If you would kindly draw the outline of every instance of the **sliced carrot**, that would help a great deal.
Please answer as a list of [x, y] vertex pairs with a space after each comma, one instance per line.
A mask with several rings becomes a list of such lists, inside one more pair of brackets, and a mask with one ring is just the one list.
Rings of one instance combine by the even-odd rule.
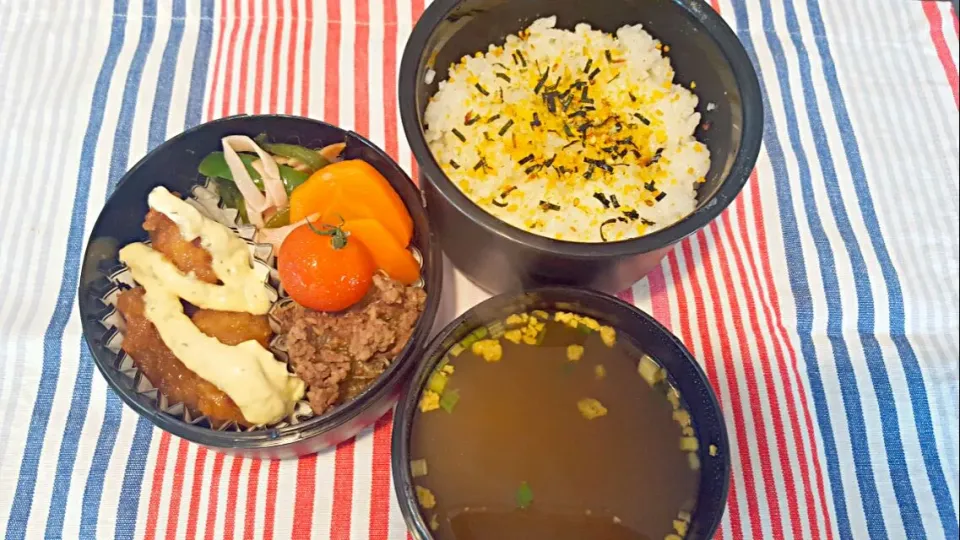
[[405, 247], [409, 244], [413, 230], [412, 219], [403, 202], [387, 180], [372, 166], [361, 160], [348, 160], [331, 164], [317, 171], [305, 182], [295, 189], [291, 195], [290, 210], [290, 221], [296, 221], [312, 213], [321, 213], [324, 217], [340, 215], [345, 219], [360, 218], [376, 219]]
[[345, 222], [342, 229], [350, 233], [350, 238], [358, 241], [364, 245], [371, 254], [377, 267], [386, 272], [391, 278], [408, 285], [417, 281], [420, 277], [420, 270], [417, 262], [410, 251], [398, 243], [396, 239], [379, 221], [372, 219], [352, 219]]

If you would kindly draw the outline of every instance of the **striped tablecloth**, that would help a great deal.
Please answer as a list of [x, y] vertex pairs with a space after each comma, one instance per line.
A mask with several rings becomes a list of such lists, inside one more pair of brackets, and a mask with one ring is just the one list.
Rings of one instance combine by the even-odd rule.
[[[958, 20], [949, 3], [909, 0], [723, 0], [713, 5], [735, 28], [761, 73], [767, 120], [759, 163], [744, 192], [720, 219], [673, 250], [657, 271], [622, 294], [672, 328], [702, 362], [722, 401], [734, 456], [729, 505], [719, 538], [958, 538], [958, 356], [960, 352], [958, 80]], [[424, 0], [73, 0], [0, 0], [0, 284], [0, 537], [191, 537], [404, 539], [405, 527], [392, 493], [389, 459], [390, 417], [335, 450], [297, 461], [265, 462], [223, 457], [150, 428], [108, 390], [81, 341], [75, 293], [83, 244], [100, 208], [126, 169], [152, 148], [190, 125], [235, 113], [280, 112], [318, 118], [366, 133], [413, 173], [415, 165], [397, 122], [397, 60]], [[459, 278], [447, 289], [462, 310], [484, 295]]]

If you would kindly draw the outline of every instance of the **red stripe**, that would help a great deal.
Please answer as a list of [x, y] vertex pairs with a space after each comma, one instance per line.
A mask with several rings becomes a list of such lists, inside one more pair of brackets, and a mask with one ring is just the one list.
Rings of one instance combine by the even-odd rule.
[[317, 458], [315, 454], [307, 457], [303, 457], [298, 460], [298, 466], [296, 484], [296, 492], [292, 530], [292, 539], [311, 539], [312, 522], [316, 476], [316, 468]]
[[370, 111], [369, 96], [369, 25], [370, 21], [369, 8], [369, 0], [354, 0], [356, 20], [354, 42], [354, 64], [353, 68], [354, 88], [354, 130], [363, 135], [370, 137], [369, 116]]
[[252, 459], [248, 480], [247, 496], [245, 512], [245, 525], [243, 539], [250, 540], [254, 538], [256, 517], [256, 508], [261, 460], [257, 459]]
[[958, 14], [955, 8], [951, 5], [951, 11], [955, 33], [960, 38], [960, 18], [958, 18]]
[[269, 540], [274, 537], [276, 506], [276, 501], [278, 490], [278, 477], [280, 462], [279, 460], [270, 461], [266, 491], [266, 499], [263, 529], [263, 538]]
[[262, 107], [263, 103], [264, 73], [265, 54], [268, 31], [271, 21], [268, 14], [270, 4], [269, 0], [262, 0], [261, 5], [261, 9], [258, 44], [257, 47], [254, 95], [253, 112], [257, 114], [261, 114], [265, 112]]
[[[787, 510], [794, 537], [802, 537], [802, 533], [793, 475], [784, 434], [778, 427], [781, 414], [779, 400], [775, 391], [770, 363], [762, 334], [757, 323], [752, 300], [744, 284], [744, 298], [753, 331], [757, 336], [757, 347], [756, 354], [759, 359], [764, 378], [765, 391], [759, 389], [759, 379], [752, 361], [742, 362], [747, 387], [748, 399], [754, 422], [762, 476], [775, 539], [783, 537], [780, 509], [769, 448], [767, 429], [772, 428], [787, 498]], [[731, 269], [726, 247], [721, 244], [719, 221], [713, 221], [709, 227], [715, 246], [714, 250], [719, 257], [720, 268]], [[715, 300], [720, 298], [712, 268], [706, 261], [711, 256], [705, 241], [700, 246], [709, 286]], [[728, 279], [725, 293], [730, 303], [731, 313], [736, 319], [740, 319], [742, 312], [738, 295], [732, 284]], [[733, 323], [734, 331], [742, 356], [750, 355], [748, 338], [743, 324]], [[766, 395], [774, 425], [767, 426], [762, 413], [761, 395]], [[724, 346], [729, 377], [734, 377], [734, 359], [727, 351], [728, 346]], [[741, 283], [746, 282], [746, 274], [740, 261], [736, 261]], [[721, 308], [718, 304], [714, 310], [718, 318], [723, 316]], [[724, 215], [724, 221], [729, 220], [729, 215]], [[730, 388], [737, 388], [732, 383]]]
[[288, 20], [285, 17], [284, 0], [279, 0], [275, 2], [277, 9], [277, 19], [274, 25], [275, 29], [275, 36], [273, 44], [272, 67], [273, 70], [269, 101], [269, 111], [272, 113], [278, 112], [279, 73], [282, 54], [282, 45], [283, 29]]
[[191, 539], [196, 538], [197, 523], [201, 496], [203, 490], [204, 480], [203, 473], [207, 452], [205, 448], [199, 447], [197, 450], [194, 467], [194, 473], [191, 491], [191, 501], [189, 506], [187, 526], [185, 536]]
[[214, 52], [214, 67], [210, 86], [209, 84], [210, 91], [207, 110], [207, 120], [211, 119], [215, 117], [214, 109], [216, 101], [217, 90], [219, 86], [220, 63], [224, 40], [226, 21], [225, 17], [227, 0], [221, 0], [220, 5], [220, 19], [218, 45]]
[[145, 529], [145, 539], [150, 540], [154, 539], [156, 534], [159, 508], [165, 469], [171, 436], [168, 432], [163, 432], [160, 439], [151, 489], [150, 499]]
[[[771, 328], [775, 325], [782, 341], [786, 346], [795, 380], [805, 421], [806, 431], [811, 444], [811, 453], [813, 457], [814, 472], [818, 490], [827, 538], [833, 539], [833, 528], [831, 524], [831, 515], [828, 507], [820, 457], [817, 452], [817, 437], [805, 389], [798, 366], [797, 355], [779, 312], [779, 297], [772, 271], [772, 267], [769, 261], [759, 182], [755, 172], [750, 183], [750, 191], [753, 204], [753, 225], [757, 231], [757, 239], [755, 243], [770, 299], [770, 303], [777, 311], [765, 309], [765, 315]], [[747, 224], [741, 219], [740, 227], [743, 238], [747, 238]]]
[[375, 424], [373, 435], [372, 467], [371, 476], [371, 497], [369, 540], [387, 540], [389, 535], [389, 519], [391, 496], [391, 463], [390, 459], [392, 424], [392, 413], [388, 413]]
[[655, 319], [669, 329], [672, 325], [668, 294], [666, 290], [664, 272], [663, 268], [666, 260], [660, 266], [656, 268], [647, 276], [651, 305], [652, 314]]
[[341, 30], [340, 25], [341, 17], [339, 0], [327, 0], [327, 32], [325, 62], [325, 71], [326, 75], [324, 91], [324, 120], [329, 123], [336, 124], [339, 118], [338, 110], [339, 102], [339, 73], [340, 67], [339, 60], [340, 38]]
[[398, 13], [396, 0], [383, 0], [384, 18], [383, 69], [384, 127], [385, 151], [394, 159], [399, 160], [397, 101], [397, 33]]
[[[424, 0], [411, 0], [410, 4], [411, 6], [411, 20], [414, 25], [422, 14], [424, 10]], [[415, 158], [411, 152], [410, 174], [414, 182], [419, 185], [419, 168]]]
[[233, 7], [234, 11], [231, 23], [231, 28], [224, 74], [224, 79], [221, 84], [224, 91], [221, 106], [221, 116], [230, 116], [230, 105], [231, 97], [230, 92], [233, 82], [233, 61], [240, 23], [240, 0], [234, 0]]
[[270, 462], [270, 467], [267, 471], [267, 500], [266, 505], [263, 510], [263, 539], [268, 540], [273, 538], [274, 523], [277, 515], [277, 481], [280, 474], [280, 461], [276, 459]]
[[355, 438], [339, 444], [336, 450], [332, 508], [331, 513], [331, 522], [329, 536], [330, 540], [349, 540], [351, 523], [353, 487]]
[[224, 534], [223, 538], [231, 540], [234, 536], [236, 520], [236, 511], [238, 495], [238, 487], [240, 474], [244, 459], [239, 457], [235, 457], [231, 468], [227, 494], [226, 509], [224, 518], [225, 522], [224, 527]]
[[186, 440], [181, 439], [178, 446], [172, 487], [168, 513], [168, 518], [166, 536], [167, 539], [173, 539], [177, 537], [177, 530], [179, 522], [179, 515], [187, 454], [188, 450], [188, 444]]
[[635, 300], [633, 292], [632, 286], [616, 294], [618, 298], [631, 305], [635, 305]]
[[[254, 15], [254, 0], [247, 0], [247, 12], [246, 16], [243, 20], [246, 27], [241, 45], [241, 53], [237, 111], [239, 113], [249, 112], [246, 106], [249, 68], [249, 56], [250, 44], [255, 20]], [[260, 86], [258, 81], [254, 86], [257, 88]], [[257, 74], [259, 80], [259, 70]]]
[[[921, 2], [922, 7], [930, 26], [930, 34], [936, 50], [937, 55], [944, 70], [948, 83], [951, 88], [956, 106], [960, 109], [960, 83], [958, 83], [958, 71], [957, 67], [954, 63], [947, 45], [943, 31], [943, 23], [939, 8], [935, 2]], [[957, 23], [955, 18], [954, 23], [956, 28]]]
[[301, 77], [301, 109], [300, 114], [303, 116], [309, 116], [310, 94], [311, 54], [312, 47], [313, 0], [307, 0], [305, 4], [305, 22], [303, 53], [303, 64], [300, 69]]
[[[764, 492], [767, 501], [774, 538], [783, 538], [781, 517], [778, 498], [770, 465], [769, 451], [765, 443], [767, 439], [766, 428], [761, 412], [761, 406], [751, 362], [742, 362], [747, 380], [746, 398], [754, 425], [755, 439], [753, 443], [748, 441], [744, 418], [745, 407], [741, 399], [734, 362], [740, 361], [732, 357], [730, 335], [723, 318], [723, 310], [720, 304], [720, 292], [712, 268], [709, 262], [710, 254], [703, 234], [700, 240], [700, 254], [709, 292], [720, 343], [720, 352], [731, 398], [734, 420], [741, 452], [740, 459], [746, 476], [751, 477], [753, 472], [749, 452], [751, 444], [756, 445], [758, 453]], [[760, 493], [748, 486], [747, 493], [748, 508], [752, 521], [759, 527], [760, 515], [756, 499]], [[736, 324], [734, 330], [742, 350], [741, 354], [746, 354], [747, 342], [741, 326]], [[688, 242], [684, 246], [687, 262], [689, 275], [694, 276], [696, 271], [692, 260], [693, 254]], [[725, 292], [730, 299], [732, 313], [740, 313], [737, 299], [730, 288]], [[701, 327], [701, 336], [706, 335], [706, 327]], [[715, 227], [715, 222], [709, 226]]]
[[[702, 358], [708, 378], [715, 390], [720, 388], [708, 327], [712, 323], [708, 321], [701, 301], [704, 297], [695, 273], [689, 239], [680, 244], [685, 255], [688, 280], [691, 286], [692, 296], [698, 304], [697, 320], [703, 350], [698, 354], [692, 338], [690, 318], [687, 312], [687, 303], [683, 285], [681, 272], [675, 251], [668, 255], [673, 280], [678, 302], [682, 336], [695, 356]], [[734, 466], [741, 465], [744, 469], [744, 480], [751, 530], [753, 538], [762, 538], [753, 475], [743, 428], [742, 417], [739, 413], [738, 406], [734, 401], [734, 415], [735, 433], [740, 451], [740, 460], [733, 459]], [[732, 535], [736, 538], [744, 538], [740, 520], [738, 494], [735, 482], [731, 482], [728, 503], [731, 521]], [[728, 417], [731, 411], [724, 411]]]
[[215, 453], [213, 468], [210, 479], [209, 488], [209, 493], [207, 509], [207, 518], [205, 534], [205, 540], [212, 540], [214, 537], [218, 512], [219, 494], [219, 487], [221, 479], [225, 455], [221, 453]]
[[[753, 270], [754, 283], [760, 288], [751, 251], [747, 250], [745, 259], [734, 239], [734, 228], [731, 224], [730, 212], [724, 212], [721, 217], [728, 244], [737, 268], [739, 280], [743, 285], [746, 309], [749, 316], [752, 333], [757, 337], [764, 383], [770, 396], [772, 417], [776, 426], [781, 417], [778, 397], [775, 392], [773, 376], [774, 372], [767, 356], [766, 336], [771, 336], [771, 341], [774, 347], [777, 370], [783, 380], [786, 408], [797, 452], [807, 511], [807, 516], [811, 530], [811, 534], [815, 539], [821, 535], [816, 521], [816, 511], [806, 459], [806, 450], [801, 433], [790, 378], [782, 376], [789, 374], [782, 349], [769, 322], [765, 328], [761, 328], [758, 316], [759, 307], [752, 291], [749, 286], [744, 260], [748, 261]], [[793, 449], [788, 449], [783, 431], [776, 428], [776, 442], [787, 491], [788, 506], [791, 518], [793, 537], [803, 536], [801, 526], [792, 469], [788, 459], [789, 453]], [[741, 233], [745, 232], [744, 197], [740, 196], [736, 202], [736, 210]], [[721, 261], [725, 260], [724, 250], [720, 250]], [[741, 237], [745, 243], [750, 240], [745, 236]], [[750, 180], [757, 182], [755, 173]], [[760, 302], [767, 310], [768, 306], [764, 302]]]
[[294, 99], [295, 79], [297, 70], [295, 64], [296, 53], [302, 45], [298, 41], [298, 0], [291, 0], [291, 34], [289, 42], [285, 66], [287, 73], [285, 112], [290, 115], [294, 109]]

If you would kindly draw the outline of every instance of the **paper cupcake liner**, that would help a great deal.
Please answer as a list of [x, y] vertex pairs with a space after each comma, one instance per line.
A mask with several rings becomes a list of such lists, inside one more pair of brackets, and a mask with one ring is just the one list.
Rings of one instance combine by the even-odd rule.
[[[114, 266], [103, 273], [107, 283], [103, 287], [104, 291], [99, 299], [105, 308], [98, 319], [105, 330], [102, 339], [106, 349], [114, 354], [112, 367], [131, 381], [133, 391], [153, 402], [158, 410], [193, 425], [200, 425], [221, 431], [243, 432], [265, 428], [279, 428], [300, 423], [315, 416], [307, 400], [302, 400], [297, 404], [293, 413], [283, 421], [265, 426], [244, 427], [230, 421], [216, 428], [207, 417], [179, 402], [175, 402], [159, 391], [137, 367], [132, 358], [122, 350], [125, 322], [116, 307], [117, 299], [120, 293], [136, 286], [131, 270], [117, 261]], [[255, 228], [250, 225], [239, 225], [239, 211], [224, 206], [215, 186], [209, 180], [203, 185], [195, 186], [186, 201], [200, 211], [203, 215], [235, 230], [248, 246], [255, 265], [260, 265], [270, 269], [264, 284], [273, 303], [270, 314], [274, 313], [277, 307], [290, 301], [283, 292], [275, 265], [275, 258], [273, 245], [253, 242]], [[270, 344], [270, 349], [278, 359], [287, 363], [288, 371], [292, 373], [283, 337], [279, 333], [279, 324], [273, 316], [268, 316], [275, 335]]]

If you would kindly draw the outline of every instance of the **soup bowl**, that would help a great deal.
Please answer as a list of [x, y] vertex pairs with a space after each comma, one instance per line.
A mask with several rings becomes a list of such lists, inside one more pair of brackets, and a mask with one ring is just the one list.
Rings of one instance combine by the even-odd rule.
[[[400, 400], [396, 411], [392, 442], [392, 463], [395, 491], [408, 528], [416, 540], [433, 539], [431, 523], [420, 511], [412, 463], [422, 457], [412, 455], [417, 418], [420, 414], [420, 400], [425, 388], [434, 387], [431, 378], [452, 347], [461, 345], [464, 339], [495, 321], [502, 321], [511, 314], [537, 310], [570, 312], [593, 318], [601, 325], [614, 327], [618, 337], [636, 345], [666, 371], [665, 380], [677, 390], [690, 417], [699, 446], [694, 454], [699, 461], [699, 482], [685, 539], [711, 539], [724, 513], [729, 484], [730, 462], [726, 428], [716, 396], [700, 366], [678, 339], [646, 313], [613, 297], [594, 291], [564, 287], [549, 287], [495, 296], [475, 306], [450, 323], [429, 344], [408, 388]], [[485, 478], [491, 474], [487, 471], [470, 471], [477, 465], [466, 458], [459, 472], [444, 471], [445, 479], [456, 484], [458, 478]], [[444, 445], [444, 452], [464, 455], [459, 449]], [[458, 368], [449, 380], [456, 381], [463, 368]], [[501, 369], [507, 366], [491, 365], [488, 369]], [[665, 486], [650, 485], [648, 489], [657, 490]], [[513, 359], [514, 363], [539, 359]], [[424, 414], [447, 414], [441, 410]], [[503, 363], [512, 361], [504, 354]], [[638, 375], [637, 385], [645, 384]], [[544, 419], [546, 425], [556, 419]], [[518, 384], [523, 385], [530, 382], [521, 380]], [[577, 489], [589, 489], [578, 484]], [[477, 427], [470, 423], [468, 430]]]
[[[133, 410], [159, 428], [187, 440], [227, 453], [252, 457], [285, 458], [317, 452], [346, 440], [377, 420], [393, 406], [421, 354], [437, 312], [441, 294], [442, 266], [440, 251], [430, 227], [416, 185], [388, 155], [360, 135], [320, 121], [283, 115], [242, 115], [211, 121], [187, 130], [155, 148], [126, 173], [102, 209], [89, 238], [82, 265], [78, 297], [84, 338], [96, 365], [110, 387]], [[413, 237], [410, 243], [422, 257], [421, 273], [427, 294], [424, 308], [405, 347], [380, 376], [355, 398], [324, 413], [287, 425], [246, 430], [222, 430], [183, 415], [182, 405], [170, 403], [118, 349], [119, 326], [107, 323], [117, 320], [117, 311], [108, 300], [119, 291], [115, 277], [120, 246], [147, 239], [142, 226], [147, 209], [147, 195], [158, 185], [185, 196], [204, 183], [197, 167], [208, 153], [220, 150], [222, 137], [240, 134], [255, 137], [263, 132], [270, 135], [274, 141], [316, 147], [345, 142], [343, 158], [364, 160], [381, 174], [400, 197], [413, 219]]]
[[[756, 72], [737, 37], [718, 14], [703, 0], [612, 0], [589, 2], [578, 0], [438, 0], [429, 5], [415, 27], [403, 53], [398, 88], [402, 122], [410, 145], [420, 168], [425, 201], [445, 253], [469, 279], [492, 293], [550, 284], [586, 286], [612, 294], [625, 289], [658, 265], [671, 246], [711, 222], [738, 194], [750, 175], [758, 155], [763, 127], [763, 109]], [[448, 78], [448, 67], [465, 56], [503, 42], [506, 36], [517, 33], [538, 18], [556, 15], [558, 28], [571, 29], [582, 21], [604, 32], [614, 32], [623, 25], [640, 23], [655, 38], [670, 45], [670, 58], [676, 73], [675, 82], [687, 87], [695, 80], [702, 123], [694, 134], [711, 152], [711, 165], [704, 182], [698, 185], [695, 210], [674, 224], [641, 237], [619, 241], [586, 243], [558, 240], [519, 229], [491, 215], [465, 195], [445, 173], [433, 155], [424, 134], [424, 113], [430, 97], [437, 92], [439, 82]]]

